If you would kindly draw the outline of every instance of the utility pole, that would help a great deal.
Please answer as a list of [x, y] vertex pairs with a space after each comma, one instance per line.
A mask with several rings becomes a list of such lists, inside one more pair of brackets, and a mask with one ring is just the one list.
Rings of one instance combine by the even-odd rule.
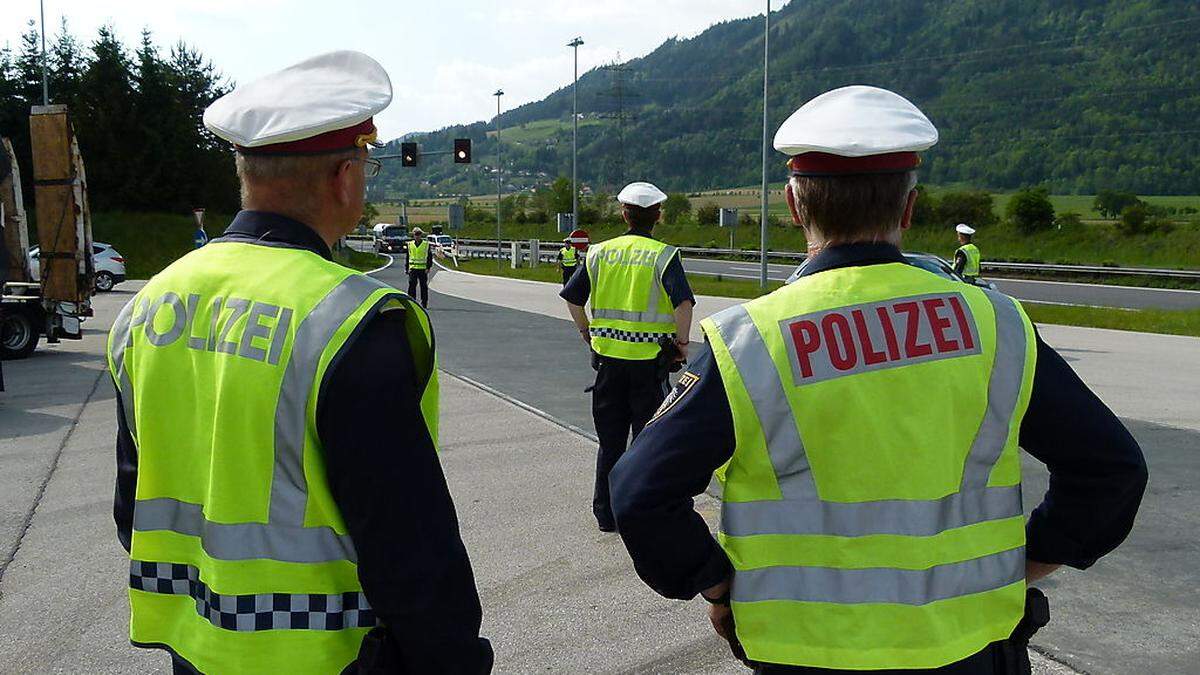
[[501, 262], [501, 203], [502, 183], [500, 119], [501, 103], [501, 98], [504, 94], [503, 89], [499, 89], [493, 94], [496, 98], [497, 102], [497, 114], [495, 122], [496, 131], [497, 159], [496, 171], [497, 175], [496, 231], [497, 261], [498, 268], [502, 267]]
[[637, 94], [627, 91], [625, 80], [625, 75], [633, 70], [630, 66], [616, 62], [602, 68], [612, 73], [613, 86], [611, 91], [600, 95], [615, 99], [616, 111], [600, 114], [601, 118], [617, 120], [618, 142], [618, 159], [614, 184], [618, 190], [625, 181], [625, 128], [626, 122], [634, 117], [633, 113], [628, 113], [625, 108], [626, 98], [637, 98]]
[[770, 0], [767, 0], [764, 27], [763, 93], [762, 150], [762, 185], [760, 223], [760, 287], [765, 291], [768, 281], [768, 262], [767, 258], [768, 244], [768, 71], [769, 58]]
[[567, 46], [572, 47], [574, 52], [574, 80], [572, 92], [572, 111], [573, 133], [572, 158], [572, 229], [579, 228], [579, 218], [578, 197], [579, 191], [577, 183], [577, 148], [578, 126], [577, 96], [578, 74], [578, 47], [585, 43], [578, 35]]
[[48, 94], [48, 79], [46, 49], [45, 30], [44, 0], [40, 0], [41, 32], [41, 54], [43, 101], [43, 105], [49, 105]]

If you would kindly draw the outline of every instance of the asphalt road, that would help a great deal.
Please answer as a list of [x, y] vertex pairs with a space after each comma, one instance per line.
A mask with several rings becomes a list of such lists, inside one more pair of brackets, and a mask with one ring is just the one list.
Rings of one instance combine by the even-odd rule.
[[[1200, 543], [1192, 533], [1200, 529], [1200, 448], [1200, 343], [1200, 339], [1045, 326], [1040, 331], [1118, 413], [1141, 444], [1150, 466], [1151, 483], [1136, 527], [1125, 545], [1086, 572], [1063, 570], [1042, 583], [1053, 603], [1054, 622], [1036, 637], [1034, 646], [1073, 667], [1089, 673], [1200, 673], [1200, 595]], [[553, 418], [592, 432], [589, 396], [581, 392], [593, 379], [586, 353], [572, 325], [551, 301], [530, 312], [433, 292], [431, 313], [438, 336], [442, 367], [503, 392]], [[1034, 509], [1045, 492], [1049, 474], [1036, 460], [1024, 455], [1026, 513]], [[378, 276], [392, 283], [402, 282], [403, 272], [388, 270]], [[504, 285], [512, 281], [474, 276], [473, 283]], [[1172, 371], [1172, 363], [1186, 365], [1183, 374]], [[554, 284], [542, 284], [547, 295], [553, 296]]]
[[[1200, 291], [1133, 287], [1033, 280], [991, 279], [1002, 292], [1022, 300], [1040, 302], [1139, 309], [1153, 308], [1162, 309], [1200, 309]], [[719, 274], [730, 278], [759, 279], [759, 267], [757, 263], [738, 261], [684, 258], [685, 270], [691, 273], [711, 275]], [[768, 279], [785, 281], [797, 265], [770, 264], [768, 268]]]

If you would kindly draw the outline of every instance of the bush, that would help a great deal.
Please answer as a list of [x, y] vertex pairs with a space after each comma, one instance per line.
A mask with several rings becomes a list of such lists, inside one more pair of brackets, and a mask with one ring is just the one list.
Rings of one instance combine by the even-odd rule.
[[718, 225], [720, 216], [720, 208], [715, 202], [707, 202], [696, 210], [696, 220], [699, 225]]
[[1148, 211], [1144, 204], [1138, 203], [1138, 204], [1127, 206], [1121, 211], [1119, 220], [1117, 226], [1118, 231], [1127, 236], [1142, 234], [1150, 231]]
[[977, 227], [995, 225], [998, 221], [994, 208], [994, 201], [992, 195], [985, 191], [953, 191], [942, 194], [936, 206], [936, 221], [938, 225], [949, 226], [964, 223]]
[[1115, 218], [1122, 214], [1125, 208], [1141, 204], [1141, 200], [1133, 193], [1108, 190], [1100, 190], [1093, 201], [1093, 208], [1105, 218]]
[[1081, 214], [1073, 212], [1067, 212], [1057, 216], [1055, 220], [1056, 226], [1059, 230], [1071, 232], [1080, 230], [1083, 226]]
[[680, 221], [682, 217], [691, 212], [691, 204], [686, 195], [679, 193], [670, 193], [663, 205], [663, 219], [665, 223], [672, 225], [676, 224]]
[[1175, 224], [1170, 218], [1162, 217], [1151, 217], [1147, 225], [1148, 231], [1163, 234], [1168, 234], [1174, 230]]
[[1050, 229], [1055, 225], [1055, 213], [1049, 198], [1047, 189], [1043, 187], [1023, 188], [1012, 196], [1006, 208], [1007, 219], [1022, 233], [1029, 234]]
[[937, 200], [927, 190], [924, 185], [917, 185], [916, 188], [918, 195], [914, 208], [912, 222], [914, 226], [933, 226], [937, 224]]

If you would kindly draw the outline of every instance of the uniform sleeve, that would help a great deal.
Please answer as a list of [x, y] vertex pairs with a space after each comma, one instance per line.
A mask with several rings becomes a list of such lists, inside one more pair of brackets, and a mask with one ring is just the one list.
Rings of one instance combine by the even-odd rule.
[[560, 297], [570, 303], [581, 307], [586, 305], [590, 295], [590, 281], [588, 268], [581, 263], [582, 271], [578, 271], [572, 275], [570, 279], [560, 292]]
[[664, 289], [671, 301], [673, 307], [677, 308], [686, 301], [690, 301], [695, 305], [695, 298], [685, 273], [681, 260], [681, 256], [676, 254], [668, 264], [663, 273], [662, 282]]
[[954, 255], [953, 270], [957, 273], [962, 274], [966, 265], [966, 256], [961, 250], [957, 250]]
[[1041, 504], [1033, 511], [1027, 526], [1027, 557], [1035, 561], [1086, 569], [1122, 543], [1132, 528], [1147, 482], [1147, 468], [1140, 446], [1113, 412], [1089, 389], [1056, 351], [1037, 338], [1037, 361], [1030, 403], [1020, 429], [1020, 446], [1050, 469], [1049, 488]]
[[374, 318], [355, 342], [336, 360], [318, 405], [318, 432], [325, 449], [327, 472], [335, 501], [341, 511], [358, 554], [358, 573], [367, 599], [397, 643], [406, 672], [487, 673], [492, 665], [491, 643], [480, 637], [481, 609], [469, 557], [460, 536], [456, 512], [433, 444], [421, 416], [417, 384], [402, 311], [389, 311]]
[[695, 510], [693, 498], [706, 490], [714, 472], [732, 456], [735, 444], [732, 417], [712, 354], [706, 349], [700, 352], [650, 423], [638, 435], [628, 452], [618, 461], [610, 477], [611, 497], [618, 530], [642, 580], [660, 595], [676, 599], [687, 599], [727, 578], [732, 569], [726, 555], [713, 538], [705, 521]]
[[116, 397], [117, 414], [116, 463], [116, 475], [113, 513], [119, 542], [128, 553], [131, 549], [131, 542], [138, 467], [138, 455], [136, 446], [127, 425], [121, 396], [118, 389]]

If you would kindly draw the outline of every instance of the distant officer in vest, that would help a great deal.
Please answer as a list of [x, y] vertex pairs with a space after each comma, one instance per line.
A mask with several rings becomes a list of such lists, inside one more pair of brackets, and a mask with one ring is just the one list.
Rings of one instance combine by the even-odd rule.
[[957, 238], [961, 246], [956, 250], [954, 258], [954, 269], [971, 283], [975, 283], [979, 280], [981, 257], [980, 251], [973, 241], [976, 230], [968, 225], [960, 223], [956, 227]]
[[558, 253], [558, 265], [562, 274], [562, 285], [566, 285], [579, 266], [581, 256], [569, 237], [563, 240], [563, 246]]
[[[797, 281], [764, 297], [722, 311], [701, 322], [707, 344], [611, 475], [612, 501], [620, 533], [643, 580], [666, 598], [691, 599], [699, 592], [711, 603], [710, 620], [738, 656], [766, 673], [903, 672], [974, 674], [1029, 672], [1026, 640], [1049, 617], [1045, 596], [1027, 586], [1065, 564], [1083, 570], [1120, 544], [1130, 530], [1146, 483], [1146, 466], [1137, 442], [1056, 353], [1041, 340], [1018, 302], [1000, 293], [943, 279], [906, 262], [899, 246], [912, 218], [919, 153], [935, 144], [938, 132], [921, 111], [897, 93], [856, 85], [828, 92], [801, 106], [778, 130], [774, 146], [790, 158], [785, 193], [791, 214], [817, 252]], [[1049, 494], [1024, 522], [1018, 445], [1051, 469]], [[723, 488], [719, 545], [691, 501], [708, 486], [714, 470]]]
[[130, 639], [135, 646], [168, 650], [178, 673], [488, 672], [493, 658], [489, 642], [479, 636], [481, 612], [473, 574], [437, 455], [438, 382], [430, 319], [414, 301], [390, 286], [333, 262], [330, 247], [353, 229], [362, 212], [365, 181], [381, 168], [367, 153], [377, 137], [373, 119], [393, 99], [389, 76], [377, 62], [359, 52], [341, 51], [317, 56], [241, 86], [213, 103], [203, 115], [207, 129], [234, 145], [243, 207], [223, 235], [180, 259], [152, 278], [117, 317], [109, 338], [109, 367], [118, 391], [117, 479], [114, 512], [120, 542], [130, 552]]
[[[661, 217], [661, 205], [667, 196], [651, 183], [637, 182], [626, 186], [618, 195], [623, 217], [629, 228], [626, 234], [590, 247], [583, 271], [573, 275], [561, 292], [584, 341], [590, 346], [597, 372], [593, 393], [593, 416], [599, 444], [592, 511], [602, 532], [614, 531], [615, 525], [609, 498], [609, 472], [625, 451], [631, 437], [636, 437], [668, 392], [666, 361], [686, 361], [694, 300], [677, 248], [653, 239], [651, 230]], [[591, 302], [591, 320], [583, 306]]]
[[412, 238], [406, 246], [405, 270], [408, 277], [408, 293], [410, 297], [416, 298], [418, 285], [420, 289], [420, 299], [422, 307], [428, 307], [428, 271], [432, 265], [432, 253], [430, 243], [425, 239], [423, 230], [418, 227], [411, 231]]

